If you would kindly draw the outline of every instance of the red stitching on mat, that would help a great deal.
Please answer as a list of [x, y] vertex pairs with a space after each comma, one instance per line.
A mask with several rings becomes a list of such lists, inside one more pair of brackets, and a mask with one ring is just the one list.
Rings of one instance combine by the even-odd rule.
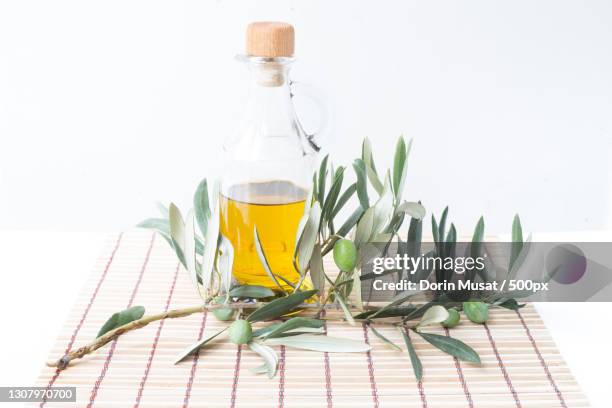
[[[333, 408], [333, 399], [331, 380], [331, 373], [329, 353], [324, 351], [324, 358], [325, 376], [326, 386], [327, 408]], [[327, 323], [324, 319], [324, 332], [327, 336]], [[327, 313], [323, 310], [323, 317]]]
[[[159, 324], [151, 349], [145, 370], [142, 378], [140, 383], [138, 392], [134, 406], [136, 408], [139, 406], [142, 396], [143, 391], [147, 380], [152, 363], [160, 336], [163, 327], [166, 320], [162, 319]], [[164, 310], [164, 312], [167, 312], [169, 308], [175, 287], [180, 267], [180, 263], [177, 265], [172, 284], [167, 299]]]
[[[82, 315], [80, 320], [73, 332], [64, 354], [68, 354], [69, 353], [84, 322], [91, 308], [101, 286], [109, 270], [111, 264], [120, 245], [124, 233], [120, 233], [117, 239], [114, 247], [97, 284]], [[47, 390], [49, 390], [60, 375], [61, 371], [62, 370], [56, 369], [47, 386]], [[41, 402], [40, 407], [43, 408], [47, 401], [46, 398]]]
[[[95, 383], [90, 396], [90, 400], [86, 408], [91, 408], [95, 400], [98, 391], [108, 369], [116, 347], [118, 339], [115, 339], [112, 343], [104, 364], [99, 376]], [[132, 291], [131, 296], [127, 305], [126, 308], [130, 308], [141, 283], [143, 275], [148, 263], [155, 239], [156, 234], [153, 234], [149, 245], [144, 262], [142, 266], [136, 283]]]
[[517, 308], [516, 312], [523, 326], [536, 354], [537, 355], [541, 365], [545, 372], [548, 378], [550, 383], [554, 390], [560, 402], [562, 407], [567, 408], [567, 406], [563, 396], [556, 384], [549, 369], [547, 364], [544, 359], [537, 345], [535, 340], [530, 331], [519, 310]]
[[486, 331], [491, 345], [498, 361], [498, 364], [501, 370], [507, 384], [515, 401], [517, 407], [521, 408], [522, 406], [517, 393], [509, 376], [506, 369], [502, 359], [499, 353], [495, 342], [493, 338], [489, 328], [487, 324], [483, 324]]
[[426, 396], [424, 391], [423, 384], [422, 380], [418, 382], [418, 387], [422, 404], [423, 408], [427, 408], [427, 403]]
[[278, 408], [284, 408], [284, 400], [285, 378], [285, 346], [281, 345], [280, 350], [279, 369], [280, 373], [279, 380], [278, 403]]
[[[460, 361], [455, 357], [453, 357], [455, 362], [455, 366], [465, 395], [469, 406], [471, 408], [475, 407], [474, 406], [473, 401], [464, 376], [463, 370], [460, 364]], [[445, 332], [446, 336], [450, 337], [450, 334], [448, 328], [445, 328]]]
[[[183, 408], [187, 408], [189, 403], [190, 395], [198, 363], [200, 354], [200, 348], [195, 352], [192, 364], [190, 374], [186, 388], [183, 404]], [[202, 321], [200, 329], [198, 336], [198, 340], [202, 338], [206, 324], [207, 311], [206, 309], [203, 313]]]
[[231, 392], [231, 401], [230, 406], [231, 408], [235, 408], [235, 405], [237, 389], [238, 384], [240, 367], [241, 353], [241, 347], [239, 344], [237, 347], [236, 359], [234, 371], [234, 379]]
[[[367, 357], [368, 367], [371, 389], [372, 395], [375, 408], [379, 408], [379, 403], [377, 386], [375, 380], [374, 372], [373, 359], [370, 351], [366, 353]], [[367, 326], [364, 321], [362, 325], [363, 329], [363, 333], [365, 342], [369, 345], [369, 342]]]

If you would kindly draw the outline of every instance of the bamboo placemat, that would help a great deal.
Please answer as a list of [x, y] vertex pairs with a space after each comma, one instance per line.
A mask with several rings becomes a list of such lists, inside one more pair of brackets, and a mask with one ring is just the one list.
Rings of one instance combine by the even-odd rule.
[[[44, 367], [36, 384], [40, 386], [77, 386], [77, 403], [39, 403], [35, 406], [108, 407], [365, 407], [585, 407], [588, 403], [559, 353], [540, 317], [531, 305], [518, 312], [498, 309], [493, 310], [488, 325], [474, 325], [463, 319], [452, 335], [470, 344], [480, 355], [484, 365], [476, 366], [461, 362], [435, 349], [418, 336], [412, 337], [424, 367], [423, 383], [415, 382], [408, 354], [390, 350], [365, 327], [332, 322], [327, 325], [328, 334], [365, 340], [373, 346], [371, 353], [317, 353], [281, 347], [279, 372], [274, 379], [252, 373], [249, 368], [260, 365], [260, 358], [249, 350], [222, 341], [177, 365], [171, 361], [179, 352], [202, 336], [211, 334], [223, 325], [211, 315], [201, 314], [158, 322], [127, 334], [61, 372]], [[68, 318], [48, 358], [57, 359], [68, 350], [90, 342], [106, 319], [113, 313], [132, 305], [144, 305], [149, 313], [195, 305], [199, 302], [188, 276], [164, 240], [146, 231], [134, 230], [110, 238]], [[391, 340], [403, 346], [400, 332], [381, 326], [380, 331]], [[437, 329], [438, 334], [445, 334], [444, 329]]]

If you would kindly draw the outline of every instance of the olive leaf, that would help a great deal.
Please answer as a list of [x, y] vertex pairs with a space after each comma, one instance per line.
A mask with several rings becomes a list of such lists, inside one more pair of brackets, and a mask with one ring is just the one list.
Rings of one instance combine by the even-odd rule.
[[526, 306], [526, 304], [519, 304], [515, 299], [511, 298], [510, 299], [504, 298], [502, 298], [497, 300], [492, 304], [494, 304], [503, 308], [504, 308], [515, 311], [520, 309]]
[[[137, 224], [137, 227], [142, 228], [154, 230], [161, 234], [165, 238], [169, 241], [170, 235], [170, 228], [169, 223], [167, 219], [157, 218], [149, 218]], [[168, 242], [172, 245], [170, 241]]]
[[372, 272], [364, 274], [360, 276], [360, 280], [364, 281], [365, 280], [371, 280], [374, 278], [384, 276], [391, 274], [395, 274], [399, 273], [402, 269], [387, 269], [380, 273], [376, 273]]
[[[412, 305], [406, 306], [395, 306], [387, 308], [383, 311], [374, 309], [365, 311], [354, 316], [355, 319], [361, 319], [359, 320], [368, 319], [378, 318], [397, 317], [403, 317], [408, 315], [412, 313], [416, 310], [416, 307]], [[372, 317], [369, 317], [375, 314], [376, 312], [376, 315]]]
[[[316, 192], [314, 187], [309, 193], [305, 202], [304, 211], [299, 223], [298, 226], [295, 237], [295, 244], [294, 248], [293, 259], [296, 259], [301, 237], [302, 237], [304, 228], [305, 228], [309, 218], [311, 209], [313, 204], [313, 197], [316, 197]], [[312, 177], [316, 180], [316, 174]]]
[[232, 281], [232, 274], [234, 258], [234, 250], [233, 246], [229, 240], [221, 234], [219, 240], [219, 244], [218, 248], [219, 252], [217, 264], [221, 280], [221, 288], [223, 293], [228, 293], [230, 289]]
[[412, 217], [410, 221], [408, 230], [406, 246], [407, 254], [412, 257], [418, 257], [421, 253], [422, 231], [422, 219], [417, 219]]
[[357, 195], [359, 199], [361, 207], [364, 209], [366, 209], [370, 207], [368, 194], [367, 189], [367, 177], [365, 164], [362, 159], [355, 159], [353, 163], [353, 167], [357, 177], [356, 187]]
[[351, 293], [354, 293], [354, 297], [356, 306], [362, 312], [364, 308], [362, 296], [362, 292], [360, 270], [355, 269], [353, 272], [353, 278], [352, 287]]
[[430, 333], [416, 332], [424, 339], [435, 347], [448, 354], [460, 360], [476, 364], [482, 364], [479, 355], [469, 346], [457, 339], [451, 337]]
[[202, 266], [201, 271], [203, 291], [208, 291], [212, 281], [214, 263], [217, 251], [217, 247], [219, 236], [220, 227], [219, 206], [219, 183], [217, 180], [214, 185], [210, 203], [211, 205], [211, 212], [206, 229], [205, 242], [205, 246], [202, 257]]
[[494, 298], [492, 299], [517, 299], [526, 298], [534, 294], [532, 290], [516, 290], [514, 291], [509, 291], [501, 292], [492, 297]]
[[513, 266], [521, 251], [523, 244], [523, 239], [522, 228], [520, 218], [517, 213], [513, 219], [512, 230], [512, 237], [511, 251], [509, 265], [508, 270], [511, 270]]
[[446, 229], [446, 222], [448, 214], [449, 209], [448, 205], [443, 211], [440, 219], [440, 223], [438, 233], [440, 240], [444, 241], [444, 237]]
[[204, 238], [207, 234], [208, 221], [211, 216], [208, 191], [207, 180], [203, 179], [199, 184], [194, 195], [193, 202], [194, 200], [193, 207], [194, 205], [195, 216], [202, 235]]
[[367, 176], [371, 184], [378, 194], [381, 194], [383, 190], [383, 185], [378, 176], [374, 162], [373, 157], [372, 151], [371, 144], [368, 138], [364, 138], [362, 146], [362, 159], [365, 165]]
[[[312, 192], [312, 197], [313, 201], [316, 201], [318, 198], [318, 186], [317, 177], [318, 175], [316, 171], [315, 171], [312, 176], [312, 189], [311, 194]], [[306, 207], [308, 207], [308, 204], [310, 203], [306, 203]]]
[[284, 297], [272, 301], [266, 304], [252, 313], [246, 319], [251, 322], [256, 322], [276, 318], [285, 314], [318, 292], [317, 290], [308, 290], [310, 291], [296, 292]]
[[329, 155], [326, 155], [321, 162], [320, 167], [318, 174], [318, 194], [317, 201], [320, 203], [324, 203], [325, 199], [325, 189], [327, 174], [327, 166]]
[[182, 215], [179, 209], [174, 203], [170, 203], [169, 210], [169, 218], [170, 234], [173, 241], [178, 246], [180, 250], [184, 252], [184, 223]]
[[332, 219], [336, 217], [336, 216], [346, 203], [353, 195], [356, 191], [357, 185], [357, 183], [353, 183], [347, 188], [337, 201], [337, 202], [331, 214], [330, 218]]
[[322, 220], [333, 220], [331, 215], [333, 211], [335, 206], [342, 187], [343, 180], [344, 174], [344, 167], [340, 166], [335, 172], [332, 178], [332, 184], [329, 191], [322, 208], [321, 215]]
[[418, 382], [422, 381], [423, 371], [422, 364], [415, 350], [409, 335], [408, 329], [404, 328], [398, 328], [403, 338], [406, 345], [413, 369], [413, 371]]
[[[154, 231], [161, 235], [162, 237], [169, 245], [176, 252], [174, 245], [170, 236], [170, 228], [168, 219], [154, 218], [149, 218], [137, 224], [136, 227], [140, 228], [149, 229]], [[196, 252], [201, 255], [203, 251], [203, 245], [199, 237], [196, 236]], [[177, 257], [181, 260], [182, 253], [177, 253]], [[167, 213], [166, 216], [170, 216]]]
[[199, 340], [189, 346], [179, 353], [175, 359], [174, 364], [178, 363], [188, 356], [192, 354], [209, 343], [227, 330], [228, 330], [229, 326], [228, 326], [208, 337]]
[[474, 243], [478, 242], [479, 243], [483, 241], [484, 237], [484, 230], [485, 226], [484, 222], [484, 218], [485, 217], [481, 216], [478, 221], [473, 234], [472, 238], [472, 242]]
[[[531, 233], [525, 241], [521, 243], [521, 248], [516, 257], [512, 263], [508, 274], [508, 278], [514, 278], [524, 263], [528, 255], [531, 248], [532, 240]], [[550, 279], [555, 273], [550, 273], [548, 275]], [[512, 247], [514, 248], [515, 243], [511, 243]]]
[[[475, 259], [481, 256], [483, 251], [483, 247], [482, 243], [484, 239], [484, 233], [485, 225], [483, 216], [481, 216], [478, 221], [473, 234], [471, 242], [469, 246], [470, 256]], [[486, 268], [482, 269], [478, 268], [476, 270], [478, 274], [485, 282], [488, 280]], [[468, 279], [473, 279], [475, 275], [475, 272], [470, 272], [467, 276]]]
[[402, 351], [402, 349], [397, 345], [383, 335], [371, 325], [368, 325], [369, 328], [375, 335], [377, 337], [381, 340], [388, 346], [393, 349], [398, 351]]
[[442, 306], [438, 305], [434, 305], [426, 310], [417, 326], [417, 330], [423, 327], [441, 323], [447, 319], [449, 315], [447, 309]]
[[143, 316], [145, 312], [145, 308], [142, 306], [134, 306], [119, 312], [115, 313], [106, 321], [97, 334], [96, 339], [108, 332], [126, 324], [139, 319]]
[[229, 291], [229, 296], [236, 298], [255, 298], [253, 299], [261, 298], [265, 298], [275, 296], [275, 292], [268, 288], [263, 286], [253, 285], [243, 285], [241, 286], [237, 286], [233, 288]]
[[[457, 234], [456, 229], [453, 222], [451, 223], [444, 246], [445, 256], [453, 258], [456, 256], [456, 248]], [[454, 272], [452, 268], [447, 268], [443, 266], [444, 276], [444, 280], [451, 280]]]
[[254, 352], [260, 355], [264, 361], [263, 365], [252, 370], [253, 372], [258, 373], [267, 373], [269, 378], [273, 378], [276, 374], [279, 360], [277, 354], [272, 348], [257, 342], [252, 341], [248, 343], [249, 348]]
[[448, 234], [447, 234], [445, 246], [445, 256], [455, 257], [455, 252], [457, 237], [457, 232], [454, 223], [451, 223]]
[[270, 331], [261, 338], [265, 339], [277, 337], [282, 334], [289, 331], [304, 327], [309, 328], [319, 328], [323, 327], [324, 323], [322, 320], [310, 318], [300, 317], [293, 317], [277, 326]]
[[478, 221], [473, 234], [470, 246], [470, 250], [471, 256], [475, 258], [481, 255], [482, 251], [482, 244], [484, 237], [484, 230], [485, 226], [484, 222], [484, 218], [481, 216]]
[[403, 136], [400, 136], [396, 145], [396, 149], [394, 158], [393, 175], [393, 190], [397, 201], [401, 200], [405, 183], [407, 171], [407, 158], [411, 148], [412, 142], [412, 138], [406, 146]]
[[345, 222], [337, 232], [337, 236], [338, 235], [343, 237], [347, 235], [350, 231], [357, 223], [364, 213], [363, 208], [359, 207], [347, 218]]
[[302, 273], [305, 271], [308, 265], [316, 242], [320, 224], [321, 216], [321, 210], [318, 202], [315, 202], [312, 206], [310, 210], [308, 221], [307, 221], [299, 241], [297, 255], [298, 264]]
[[434, 214], [431, 215], [432, 234], [433, 240], [436, 245], [439, 241], [438, 225]]
[[160, 202], [156, 202], [156, 207], [163, 218], [168, 218], [169, 212], [168, 207], [162, 203]]
[[374, 213], [372, 229], [372, 235], [376, 235], [384, 230], [391, 220], [395, 212], [394, 209], [394, 198], [391, 186], [391, 181], [389, 173], [387, 173], [383, 192], [379, 199], [373, 207], [374, 209]]
[[396, 212], [403, 212], [407, 214], [414, 219], [420, 220], [424, 218], [426, 214], [426, 210], [420, 203], [416, 202], [410, 202], [404, 201], [397, 207]]
[[169, 210], [169, 218], [170, 238], [174, 249], [179, 259], [185, 268], [187, 268], [186, 260], [184, 254], [184, 223], [181, 212], [178, 208], [174, 203], [170, 203]]
[[305, 210], [301, 218], [296, 232], [293, 258], [295, 259], [297, 256], [298, 250], [303, 233], [309, 219], [310, 213], [310, 206], [309, 208]]
[[370, 239], [374, 242], [385, 243], [390, 243], [390, 241], [394, 238], [394, 234], [390, 233], [378, 233], [373, 235]]
[[149, 218], [137, 224], [136, 227], [141, 228], [153, 230], [161, 236], [175, 252], [179, 260], [183, 264], [183, 260], [182, 253], [177, 252], [170, 236], [170, 228], [168, 219], [154, 218]]
[[[324, 333], [324, 327], [319, 328], [305, 327], [300, 327], [298, 328], [284, 331], [284, 333], [278, 335], [281, 336], [287, 336], [291, 335], [300, 334], [310, 333], [319, 334]], [[255, 330], [251, 333], [253, 338], [259, 337], [263, 337], [275, 330], [286, 322], [279, 322], [277, 323], [273, 323]]]
[[400, 136], [396, 144], [395, 154], [394, 158], [393, 167], [393, 187], [394, 191], [398, 191], [399, 186], [402, 178], [405, 166], [406, 156], [406, 147], [404, 137]]
[[439, 305], [441, 302], [438, 300], [432, 300], [424, 304], [422, 304], [417, 307], [415, 307], [414, 311], [405, 316], [403, 319], [404, 322], [422, 317], [425, 312], [431, 307], [435, 305]]
[[268, 369], [266, 365], [264, 364], [261, 365], [256, 367], [249, 368], [251, 369], [248, 370], [254, 374], [263, 374], [268, 372]]
[[405, 291], [401, 292], [392, 298], [390, 302], [376, 311], [367, 317], [370, 319], [381, 315], [388, 310], [393, 308], [403, 303], [412, 297], [422, 292], [418, 291]]
[[263, 268], [266, 273], [275, 284], [285, 293], [286, 292], [282, 284], [278, 281], [277, 276], [272, 271], [262, 246], [260, 238], [257, 230], [257, 226], [254, 226], [254, 237], [256, 252]]
[[354, 242], [358, 249], [362, 244], [363, 244], [368, 242], [372, 234], [374, 222], [375, 212], [375, 208], [370, 206], [365, 212], [361, 218], [357, 223], [357, 229], [356, 227]]
[[346, 301], [340, 293], [336, 293], [336, 299], [337, 299], [340, 306], [348, 323], [353, 326], [355, 325], [355, 321], [346, 302]]
[[[292, 288], [294, 291], [299, 289], [299, 287], [297, 285], [281, 275], [276, 274], [272, 274], [278, 279], [279, 279], [284, 282], [287, 286]], [[302, 282], [301, 283], [302, 278], [301, 280], [300, 278], [300, 287]], [[283, 292], [287, 293], [285, 292], [283, 288]]]
[[199, 266], [196, 256], [196, 244], [194, 211], [189, 211], [185, 223], [184, 236], [185, 234], [184, 241], [185, 251], [184, 253], [186, 268], [189, 273], [192, 283], [198, 292], [201, 298], [204, 299], [205, 297], [201, 290], [200, 284], [201, 278], [199, 275], [200, 264]]
[[320, 244], [317, 243], [314, 247], [311, 258], [309, 264], [310, 275], [314, 288], [322, 292], [324, 288], [325, 284], [324, 268], [323, 263]]
[[324, 335], [308, 334], [301, 334], [299, 335], [267, 339], [265, 343], [269, 345], [282, 345], [295, 348], [323, 352], [368, 352], [371, 348], [368, 344], [358, 341], [350, 339], [332, 337]]

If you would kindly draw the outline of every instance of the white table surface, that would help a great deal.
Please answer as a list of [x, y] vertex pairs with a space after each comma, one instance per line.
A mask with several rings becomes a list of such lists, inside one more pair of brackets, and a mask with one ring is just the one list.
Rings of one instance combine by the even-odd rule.
[[[0, 303], [2, 314], [2, 334], [0, 338], [0, 386], [27, 386], [33, 384], [62, 325], [89, 273], [106, 238], [107, 233], [18, 231], [0, 231], [0, 271], [2, 278], [0, 286]], [[553, 303], [536, 305], [569, 367], [594, 407], [599, 408], [610, 408], [610, 375], [609, 370], [612, 366], [612, 354], [609, 350], [612, 337], [612, 303]]]

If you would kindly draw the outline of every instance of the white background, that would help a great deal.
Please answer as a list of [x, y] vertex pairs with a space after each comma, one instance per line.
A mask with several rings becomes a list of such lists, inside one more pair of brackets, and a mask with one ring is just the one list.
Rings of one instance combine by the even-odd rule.
[[[460, 233], [469, 233], [479, 215], [485, 214], [488, 232], [507, 232], [514, 212], [520, 212], [526, 232], [594, 230], [612, 227], [612, 10], [609, 1], [290, 1], [65, 1], [1, 0], [0, 5], [0, 300], [4, 323], [1, 349], [0, 385], [27, 385], [33, 380], [103, 241], [104, 232], [127, 228], [155, 211], [153, 202], [174, 200], [185, 207], [199, 179], [220, 173], [219, 151], [223, 138], [231, 133], [245, 97], [246, 71], [232, 57], [244, 49], [244, 27], [251, 20], [276, 19], [294, 23], [297, 33], [295, 79], [312, 83], [325, 92], [335, 111], [334, 132], [327, 145], [336, 163], [349, 164], [357, 154], [362, 137], [372, 138], [379, 168], [389, 164], [397, 135], [415, 138], [406, 199], [421, 199], [429, 210], [438, 212], [448, 203]], [[547, 305], [540, 309], [570, 367], [596, 406], [608, 406], [609, 372], [605, 369], [610, 317], [596, 305]]]
[[112, 230], [129, 226], [154, 213], [153, 202], [174, 200], [185, 207], [200, 178], [218, 173], [221, 141], [233, 130], [245, 97], [246, 69], [232, 58], [243, 51], [245, 24], [255, 19], [278, 19], [293, 22], [297, 32], [295, 78], [314, 84], [327, 94], [335, 107], [334, 143], [327, 143], [336, 163], [351, 164], [365, 135], [372, 139], [379, 167], [388, 166], [397, 136], [402, 134], [415, 139], [406, 198], [422, 200], [428, 209], [438, 211], [450, 203], [451, 215], [463, 233], [469, 233], [482, 213], [491, 232], [508, 230], [515, 211], [521, 213], [527, 231], [598, 229], [611, 225], [612, 83], [612, 4], [608, 1], [334, 1], [51, 1], [1, 1], [0, 6], [0, 228], [23, 229]]

